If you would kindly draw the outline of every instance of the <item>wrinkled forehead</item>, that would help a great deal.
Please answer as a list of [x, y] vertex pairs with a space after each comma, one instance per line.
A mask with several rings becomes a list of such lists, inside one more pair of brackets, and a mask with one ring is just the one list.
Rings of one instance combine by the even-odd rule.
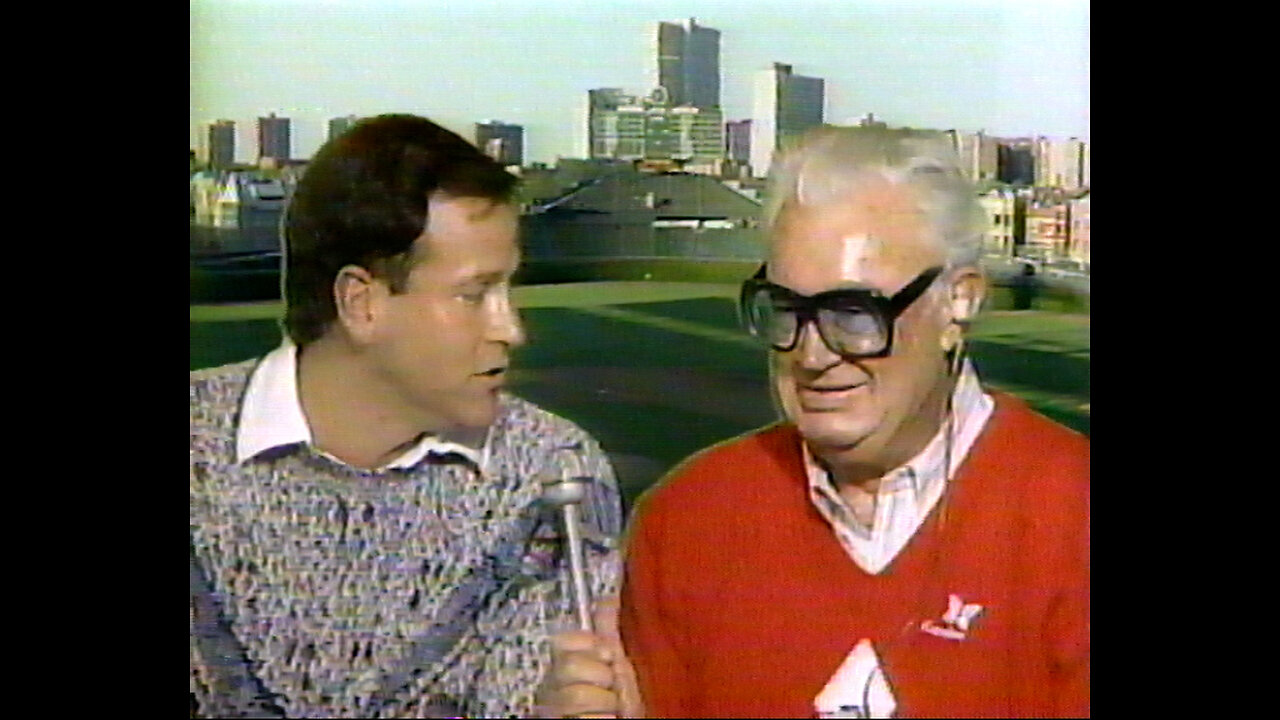
[[788, 202], [781, 209], [771, 232], [769, 252], [769, 275], [773, 281], [785, 285], [821, 289], [842, 285], [892, 286], [902, 278], [912, 277], [924, 268], [945, 262], [945, 253], [912, 188], [884, 183], [841, 198], [807, 204]]

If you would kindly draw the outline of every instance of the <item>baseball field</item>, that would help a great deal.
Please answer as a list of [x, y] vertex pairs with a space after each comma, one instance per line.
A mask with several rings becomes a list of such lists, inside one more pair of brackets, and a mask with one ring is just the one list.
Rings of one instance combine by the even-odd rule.
[[[672, 466], [696, 450], [773, 421], [776, 416], [769, 397], [765, 353], [739, 329], [734, 303], [736, 284], [616, 281], [527, 286], [514, 290], [529, 341], [514, 357], [510, 390], [585, 427], [612, 456], [627, 504]], [[1030, 310], [986, 312], [973, 326], [968, 348], [986, 385], [1018, 395], [1042, 413], [1087, 435], [1089, 431], [1090, 365], [1089, 315]], [[191, 370], [260, 356], [280, 343], [280, 302], [190, 306]]]

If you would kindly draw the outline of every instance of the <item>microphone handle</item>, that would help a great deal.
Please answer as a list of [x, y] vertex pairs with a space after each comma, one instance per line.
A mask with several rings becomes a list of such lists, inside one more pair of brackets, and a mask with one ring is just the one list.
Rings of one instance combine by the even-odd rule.
[[583, 540], [578, 512], [579, 508], [576, 504], [566, 504], [562, 508], [568, 551], [570, 572], [573, 588], [573, 597], [579, 628], [588, 632], [593, 632], [590, 608], [590, 597], [586, 574]]

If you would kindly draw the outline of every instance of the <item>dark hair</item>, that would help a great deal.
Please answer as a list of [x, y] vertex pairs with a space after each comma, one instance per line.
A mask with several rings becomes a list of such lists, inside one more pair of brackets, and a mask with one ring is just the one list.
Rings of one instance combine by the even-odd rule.
[[285, 248], [284, 291], [286, 305], [285, 330], [299, 347], [320, 338], [337, 316], [332, 287], [340, 268], [356, 264], [387, 280], [393, 292], [401, 292], [414, 263], [413, 243], [426, 228], [429, 196], [438, 191], [457, 197], [479, 197], [502, 203], [512, 202], [517, 178], [460, 136], [424, 118], [411, 115], [393, 114], [365, 119], [323, 145], [309, 163], [290, 200], [282, 223]]

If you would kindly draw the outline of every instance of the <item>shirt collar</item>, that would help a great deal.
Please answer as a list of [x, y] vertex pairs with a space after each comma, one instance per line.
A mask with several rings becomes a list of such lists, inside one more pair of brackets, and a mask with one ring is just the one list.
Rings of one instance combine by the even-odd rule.
[[[242, 463], [270, 449], [299, 444], [313, 446], [313, 437], [303, 411], [298, 393], [297, 372], [297, 346], [285, 339], [282, 345], [266, 355], [251, 374], [243, 399], [236, 437], [236, 463]], [[430, 455], [459, 454], [482, 469], [488, 455], [490, 429], [479, 436], [450, 438], [425, 434], [415, 445], [384, 467], [408, 469]], [[313, 449], [336, 462], [346, 464], [317, 447]]]

